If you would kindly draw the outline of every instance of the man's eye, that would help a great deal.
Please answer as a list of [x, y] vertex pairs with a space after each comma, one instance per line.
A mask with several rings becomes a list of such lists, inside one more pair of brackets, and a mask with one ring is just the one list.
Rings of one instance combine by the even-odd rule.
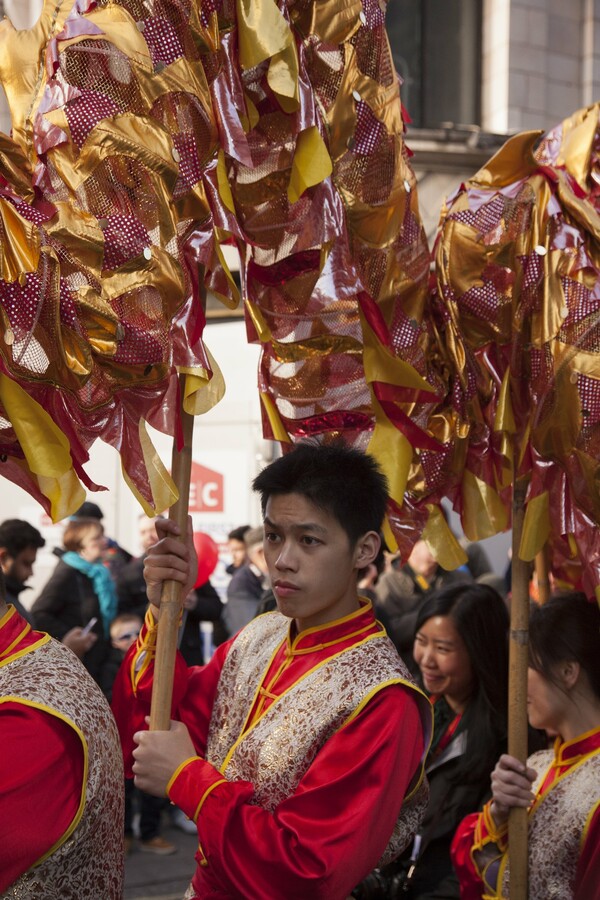
[[302, 543], [309, 546], [316, 545], [320, 543], [317, 539], [311, 536], [307, 535], [306, 535], [301, 538]]
[[275, 533], [271, 532], [265, 532], [265, 536], [264, 534], [265, 541], [270, 542], [270, 543], [276, 541], [278, 537]]

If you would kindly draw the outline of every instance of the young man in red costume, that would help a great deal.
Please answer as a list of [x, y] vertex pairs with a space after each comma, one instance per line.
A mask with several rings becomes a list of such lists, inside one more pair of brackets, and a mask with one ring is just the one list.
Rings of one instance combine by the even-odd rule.
[[386, 481], [372, 458], [352, 449], [302, 444], [263, 470], [253, 483], [262, 500], [265, 554], [279, 611], [257, 617], [219, 649], [207, 667], [187, 669], [178, 658], [173, 705], [175, 720], [168, 732], [142, 730], [149, 709], [158, 608], [162, 582], [173, 577], [188, 588], [196, 571], [190, 534], [184, 546], [173, 523], [160, 523], [161, 540], [148, 554], [145, 569], [150, 607], [144, 630], [121, 670], [113, 701], [125, 749], [126, 767], [132, 768], [139, 788], [167, 796], [197, 823], [198, 835], [197, 868], [186, 898], [242, 897], [269, 900], [312, 897], [342, 900], [379, 861], [389, 862], [409, 842], [422, 816], [427, 794], [421, 766], [429, 739], [431, 713], [425, 697], [415, 688], [402, 661], [373, 614], [371, 603], [357, 595], [357, 573], [376, 558], [387, 497]]
[[0, 772], [0, 898], [43, 897], [47, 900], [79, 900], [89, 897], [118, 900], [122, 897], [123, 871], [123, 774], [121, 754], [115, 724], [103, 695], [72, 651], [43, 633], [34, 631], [13, 606], [6, 603], [3, 576], [0, 570], [0, 723], [2, 765]]

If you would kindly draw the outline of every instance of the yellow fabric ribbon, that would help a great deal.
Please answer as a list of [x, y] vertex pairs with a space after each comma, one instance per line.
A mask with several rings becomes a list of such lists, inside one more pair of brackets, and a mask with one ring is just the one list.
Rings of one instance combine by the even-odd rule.
[[148, 474], [149, 482], [153, 503], [149, 504], [136, 487], [126, 470], [122, 461], [122, 474], [128, 486], [142, 507], [147, 516], [152, 517], [171, 507], [178, 500], [179, 494], [177, 488], [171, 476], [159, 456], [147, 432], [145, 420], [140, 417], [138, 433], [145, 467]]
[[248, 314], [253, 324], [259, 338], [262, 343], [265, 343], [272, 340], [271, 332], [259, 308], [254, 304], [250, 300], [246, 299], [245, 304]]
[[293, 203], [299, 199], [306, 189], [323, 181], [332, 174], [332, 162], [325, 144], [317, 127], [313, 126], [301, 132], [297, 141], [287, 193], [289, 201]]
[[[102, 30], [103, 34], [99, 35], [86, 35], [84, 40], [107, 40], [123, 53], [128, 60], [149, 71], [153, 71], [153, 64], [147, 44], [131, 16], [126, 10], [110, 2], [109, 6], [97, 7], [87, 12], [85, 18], [92, 22]], [[78, 35], [68, 40], [64, 40], [59, 43], [61, 51], [70, 45], [80, 42], [82, 38]]]
[[462, 522], [464, 533], [469, 540], [475, 541], [483, 539], [506, 530], [508, 526], [508, 511], [497, 492], [490, 486], [466, 469], [462, 481], [462, 493], [463, 511]]
[[389, 491], [391, 497], [398, 506], [402, 506], [409, 472], [413, 455], [413, 448], [407, 438], [392, 424], [383, 411], [377, 401], [373, 396], [372, 401], [376, 417], [376, 424], [366, 451], [377, 460], [388, 481]]
[[204, 348], [213, 374], [199, 367], [192, 368], [178, 367], [178, 372], [186, 375], [183, 395], [183, 408], [189, 415], [199, 415], [207, 412], [219, 403], [225, 393], [225, 382], [219, 366], [207, 347]]
[[[298, 60], [294, 37], [288, 24], [274, 0], [236, 0], [240, 64], [243, 69], [251, 69], [267, 59], [271, 60], [267, 77], [270, 86], [280, 100], [293, 102], [293, 108], [297, 108], [298, 98]], [[288, 109], [284, 106], [285, 111], [293, 111]]]
[[55, 423], [49, 413], [32, 398], [14, 381], [0, 373], [0, 402], [4, 408], [23, 451], [27, 465], [38, 483], [41, 493], [50, 500], [52, 521], [58, 521], [73, 512], [85, 499], [85, 493], [73, 469], [67, 437]]
[[12, 204], [0, 197], [0, 228], [2, 232], [2, 251], [0, 255], [0, 278], [7, 282], [15, 282], [21, 273], [36, 272], [39, 262], [40, 250], [38, 233], [33, 223], [25, 221], [18, 213]]
[[224, 152], [221, 148], [218, 152], [217, 163], [217, 181], [219, 193], [221, 199], [225, 205], [232, 213], [236, 213], [235, 205], [226, 169], [225, 156]]
[[519, 555], [522, 560], [532, 561], [542, 549], [548, 540], [550, 535], [549, 496], [548, 491], [544, 492], [528, 501], [526, 507], [519, 550]]
[[274, 403], [268, 394], [261, 392], [260, 395], [261, 401], [268, 417], [275, 440], [285, 443], [291, 443], [291, 440], [281, 419], [278, 411]]
[[448, 571], [453, 570], [468, 562], [467, 555], [448, 525], [439, 507], [428, 504], [429, 516], [421, 535], [422, 539], [426, 541], [432, 553], [441, 567]]

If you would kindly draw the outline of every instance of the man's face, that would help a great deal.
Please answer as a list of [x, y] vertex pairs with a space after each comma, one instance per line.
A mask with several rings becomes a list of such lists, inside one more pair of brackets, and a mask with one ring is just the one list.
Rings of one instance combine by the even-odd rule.
[[112, 646], [125, 653], [129, 648], [137, 639], [142, 624], [140, 620], [133, 620], [111, 625], [110, 632]]
[[359, 608], [356, 584], [357, 570], [372, 561], [379, 547], [379, 538], [375, 532], [370, 532], [352, 548], [347, 534], [332, 515], [320, 509], [302, 495], [293, 493], [270, 497], [266, 505], [264, 551], [272, 586], [280, 613], [295, 619], [299, 631], [324, 624], [348, 615]]
[[144, 517], [140, 519], [139, 528], [140, 542], [143, 552], [147, 552], [151, 546], [157, 542], [158, 538], [156, 530], [155, 518]]
[[433, 576], [437, 568], [437, 563], [428, 546], [424, 540], [418, 540], [414, 546], [411, 554], [408, 559], [408, 563], [416, 574], [428, 578]]
[[235, 568], [239, 568], [246, 560], [246, 546], [244, 542], [234, 539], [230, 539], [228, 542], [228, 549], [232, 559], [232, 563]]
[[36, 561], [37, 553], [37, 548], [31, 547], [26, 547], [14, 557], [10, 556], [5, 549], [0, 552], [0, 563], [5, 576], [10, 577], [23, 584], [33, 575], [33, 567]]

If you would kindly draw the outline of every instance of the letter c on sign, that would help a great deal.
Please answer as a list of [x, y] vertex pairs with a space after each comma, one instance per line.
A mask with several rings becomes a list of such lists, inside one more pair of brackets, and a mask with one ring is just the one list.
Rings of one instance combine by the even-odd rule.
[[214, 496], [218, 493], [218, 485], [214, 482], [209, 482], [201, 486], [201, 497], [203, 506], [208, 507], [214, 507], [218, 505], [218, 496]]

